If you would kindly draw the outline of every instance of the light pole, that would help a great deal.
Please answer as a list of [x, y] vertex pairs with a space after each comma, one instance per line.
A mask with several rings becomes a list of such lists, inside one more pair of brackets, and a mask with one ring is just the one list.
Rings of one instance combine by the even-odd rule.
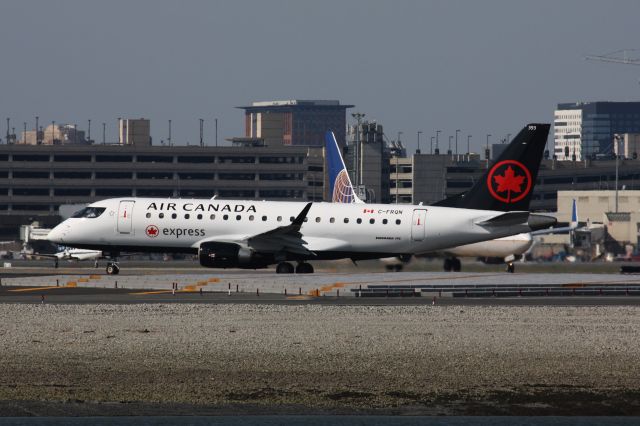
[[55, 121], [52, 121], [51, 128], [51, 145], [54, 145], [55, 141]]
[[473, 136], [469, 134], [467, 137], [467, 155], [469, 159], [470, 157], [470, 140], [472, 137]]
[[91, 119], [88, 119], [88, 129], [87, 140], [90, 144], [91, 138]]
[[417, 134], [417, 147], [416, 154], [420, 154], [421, 153], [420, 146], [420, 136], [423, 132], [422, 131], [418, 131]]
[[[214, 119], [215, 125], [215, 145], [217, 148], [218, 144], [218, 119], [216, 118]], [[315, 191], [315, 187], [314, 185], [314, 189]]]
[[36, 145], [38, 145], [40, 144], [39, 135], [39, 116], [35, 116], [35, 131]]
[[102, 142], [104, 146], [106, 143], [106, 124], [104, 121], [102, 124], [103, 131], [102, 132]]
[[357, 122], [356, 133], [355, 149], [354, 153], [354, 166], [353, 170], [355, 185], [359, 185], [360, 171], [359, 173], [360, 147], [360, 134], [361, 122], [365, 115], [364, 113], [355, 112], [351, 114], [353, 118], [355, 118]]
[[453, 136], [450, 135], [449, 137], [449, 141], [447, 154], [451, 156], [452, 155], [452, 151], [451, 146], [452, 148], [452, 142]]
[[26, 143], [27, 141], [26, 139], [27, 123], [25, 122], [23, 122], [24, 128], [23, 139], [23, 143], [27, 144]]
[[617, 214], [618, 210], [618, 190], [619, 168], [619, 154], [620, 152], [619, 147], [620, 135], [616, 134], [615, 136], [614, 134], [615, 146], [615, 153], [616, 157], [615, 166], [615, 211]]
[[170, 147], [172, 144], [171, 140], [172, 134], [172, 121], [170, 118], [168, 121], [168, 143]]
[[485, 156], [487, 167], [488, 169], [490, 153], [489, 146], [489, 139], [491, 136], [491, 134], [487, 134], [486, 137], [486, 141]]
[[455, 132], [455, 152], [456, 158], [458, 155], [458, 134], [460, 131], [460, 129], [456, 129]]
[[436, 133], [436, 142], [435, 155], [439, 155], [439, 135], [441, 132], [441, 130], [437, 130]]
[[203, 135], [203, 131], [204, 119], [200, 118], [202, 119], [199, 119], [200, 127], [200, 146], [203, 147], [204, 145]]
[[433, 136], [431, 136], [430, 141], [430, 154], [433, 154], [433, 144], [435, 137]]

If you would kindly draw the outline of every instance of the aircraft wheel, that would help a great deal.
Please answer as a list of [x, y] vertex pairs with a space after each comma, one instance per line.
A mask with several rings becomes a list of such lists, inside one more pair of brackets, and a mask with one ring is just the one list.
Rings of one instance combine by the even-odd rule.
[[506, 271], [509, 273], [514, 273], [515, 271], [515, 266], [513, 262], [509, 262], [511, 263], [508, 263]]
[[452, 270], [456, 272], [460, 272], [461, 270], [461, 261], [457, 258], [453, 258], [452, 261]]
[[452, 259], [448, 258], [445, 258], [443, 267], [445, 272], [451, 272], [452, 268]]
[[403, 269], [403, 265], [401, 264], [397, 264], [399, 265], [395, 265], [394, 270], [396, 272], [401, 272]]
[[113, 264], [108, 264], [106, 268], [106, 273], [110, 275], [117, 275], [119, 272], [119, 268], [117, 265]]
[[289, 274], [294, 272], [294, 266], [287, 262], [281, 262], [277, 265], [276, 269], [276, 273], [281, 274]]
[[296, 267], [296, 268], [295, 272], [299, 274], [309, 274], [314, 272], [313, 266], [310, 264], [306, 262], [300, 262]]

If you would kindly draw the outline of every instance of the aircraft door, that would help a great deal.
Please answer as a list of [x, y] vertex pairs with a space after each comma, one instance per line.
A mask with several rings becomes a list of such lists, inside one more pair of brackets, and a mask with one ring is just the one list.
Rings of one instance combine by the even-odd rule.
[[413, 214], [411, 232], [411, 236], [413, 241], [420, 241], [424, 240], [425, 236], [425, 227], [426, 215], [427, 209], [414, 209]]
[[122, 234], [130, 234], [132, 231], [132, 217], [135, 201], [128, 200], [124, 201], [120, 201], [118, 213], [117, 228], [118, 232]]

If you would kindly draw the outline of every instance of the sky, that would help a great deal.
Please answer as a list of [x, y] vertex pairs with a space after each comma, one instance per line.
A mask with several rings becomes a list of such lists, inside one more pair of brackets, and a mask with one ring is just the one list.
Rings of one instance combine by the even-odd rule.
[[205, 143], [214, 144], [214, 119], [218, 119], [219, 144], [229, 137], [244, 135], [243, 112], [236, 108], [256, 101], [290, 99], [335, 99], [383, 125], [388, 139], [401, 138], [410, 151], [416, 148], [418, 131], [422, 131], [422, 151], [428, 150], [430, 139], [440, 129], [440, 148], [446, 150], [449, 136], [459, 129], [459, 145], [465, 145], [469, 133], [474, 152], [484, 146], [488, 133], [492, 144], [532, 122], [553, 122], [553, 110], [558, 102], [610, 100], [640, 101], [640, 67], [583, 60], [586, 54], [602, 54], [622, 49], [640, 49], [640, 2], [635, 0], [527, 1], [289, 0], [167, 1], [149, 0], [1, 0], [0, 9], [0, 139], [6, 132], [6, 117], [19, 132], [25, 121], [34, 129], [36, 114], [42, 123], [76, 123], [84, 130], [92, 119], [92, 138], [101, 140], [101, 122], [107, 122], [107, 140], [116, 140], [117, 117], [149, 117], [154, 145], [167, 138], [169, 118], [175, 144], [199, 143], [199, 118], [205, 119]]

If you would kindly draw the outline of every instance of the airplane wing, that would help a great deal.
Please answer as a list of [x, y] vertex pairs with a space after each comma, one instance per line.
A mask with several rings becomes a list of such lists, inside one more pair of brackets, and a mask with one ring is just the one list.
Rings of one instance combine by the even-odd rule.
[[569, 226], [563, 227], [556, 227], [558, 228], [551, 227], [547, 229], [542, 229], [531, 232], [531, 235], [544, 235], [548, 234], [561, 233], [575, 230], [578, 226], [579, 221], [578, 220], [578, 215], [577, 210], [576, 201], [574, 198], [572, 206], [572, 212], [571, 221]]
[[31, 254], [26, 255], [30, 258], [42, 258], [55, 259], [59, 259], [59, 257], [55, 254], [42, 254], [35, 253]]
[[303, 246], [307, 243], [302, 237], [304, 236], [300, 233], [300, 229], [313, 203], [308, 203], [293, 221], [288, 225], [278, 227], [263, 233], [252, 236], [246, 239], [246, 244], [258, 252], [285, 252], [304, 255], [313, 255], [313, 253]]

